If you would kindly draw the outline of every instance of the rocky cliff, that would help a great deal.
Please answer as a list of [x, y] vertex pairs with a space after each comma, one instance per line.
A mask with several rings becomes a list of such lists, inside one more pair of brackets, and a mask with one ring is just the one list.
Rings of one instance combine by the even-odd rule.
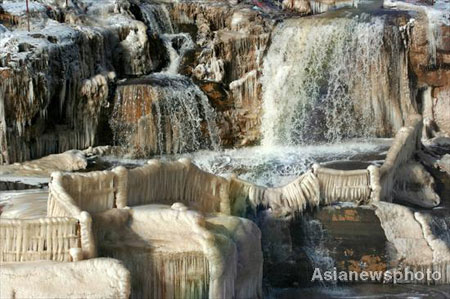
[[[355, 15], [337, 12], [327, 13], [317, 18], [296, 19], [295, 14], [315, 13], [342, 6], [338, 3], [308, 2], [310, 9], [299, 9], [303, 4], [296, 1], [188, 1], [166, 2], [119, 0], [87, 1], [58, 1], [42, 0], [32, 3], [28, 16], [22, 2], [4, 0], [0, 7], [0, 78], [0, 163], [7, 163], [27, 160], [74, 148], [81, 149], [100, 144], [123, 144], [124, 139], [134, 152], [144, 157], [158, 153], [188, 151], [211, 147], [214, 143], [224, 146], [243, 146], [263, 142], [272, 143], [293, 138], [305, 143], [368, 136], [391, 136], [403, 125], [408, 113], [419, 111], [426, 117], [431, 137], [448, 135], [450, 131], [448, 116], [449, 82], [449, 29], [448, 16], [431, 14], [426, 6], [388, 2], [380, 15], [376, 13], [360, 19]], [[125, 130], [116, 121], [122, 119], [121, 101], [133, 102], [133, 98], [123, 99], [125, 89], [136, 91], [137, 78], [150, 76], [181, 76], [198, 96], [190, 111], [199, 111], [190, 124], [196, 124], [195, 135], [210, 141], [201, 142], [194, 138], [191, 145], [150, 146], [142, 151], [142, 143], [151, 140], [169, 140], [184, 130], [161, 129], [157, 124], [144, 121], [150, 117], [149, 111], [128, 109], [126, 118], [133, 130]], [[143, 91], [140, 96], [145, 103], [153, 103], [156, 98]], [[171, 92], [169, 97], [159, 102], [171, 102], [175, 95]], [[153, 92], [159, 87], [147, 84]], [[308, 67], [308, 62], [315, 62], [314, 68]], [[304, 131], [315, 133], [301, 137]], [[159, 90], [157, 98], [166, 97]], [[290, 130], [284, 139], [283, 130]], [[182, 92], [174, 100], [180, 101]]]

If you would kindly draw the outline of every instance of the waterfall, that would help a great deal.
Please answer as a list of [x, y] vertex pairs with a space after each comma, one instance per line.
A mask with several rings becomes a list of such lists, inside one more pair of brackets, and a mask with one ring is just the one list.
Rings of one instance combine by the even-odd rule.
[[168, 52], [170, 61], [168, 66], [163, 70], [163, 73], [172, 74], [177, 74], [180, 63], [185, 53], [189, 50], [194, 49], [195, 45], [190, 35], [185, 33], [180, 33], [178, 34], [163, 34], [161, 37]]
[[145, 3], [139, 5], [141, 19], [146, 25], [149, 33], [161, 39], [164, 45], [169, 61], [160, 73], [154, 73], [141, 78], [122, 82], [117, 89], [112, 121], [110, 121], [116, 143], [133, 148], [137, 154], [144, 156], [155, 154], [163, 154], [188, 152], [206, 148], [217, 150], [220, 142], [217, 127], [215, 123], [216, 115], [205, 94], [188, 78], [178, 74], [178, 68], [186, 52], [194, 48], [195, 44], [190, 35], [186, 33], [176, 33], [172, 24], [169, 12], [164, 4], [151, 4]]
[[143, 21], [147, 26], [149, 31], [159, 36], [163, 42], [169, 57], [169, 64], [163, 69], [163, 73], [172, 74], [177, 74], [180, 63], [186, 51], [193, 49], [195, 45], [190, 35], [186, 33], [175, 33], [173, 25], [167, 7], [163, 4], [142, 4], [140, 7]]
[[[335, 266], [335, 262], [326, 246], [327, 234], [325, 230], [319, 220], [313, 219], [309, 216], [306, 216], [301, 219], [301, 225], [303, 237], [304, 242], [302, 248], [309, 260], [313, 268], [319, 268], [322, 274], [326, 271], [332, 271]], [[334, 280], [331, 284], [335, 284]]]
[[[352, 18], [305, 18], [288, 20], [278, 25], [273, 34], [272, 42], [265, 59], [262, 79], [263, 89], [263, 110], [262, 129], [264, 145], [313, 143], [324, 141], [333, 142], [348, 138], [391, 134], [390, 129], [402, 127], [403, 113], [409, 109], [410, 96], [407, 77], [402, 81], [407, 70], [405, 51], [400, 48], [402, 41], [398, 28], [387, 29], [383, 18], [378, 18], [362, 15]], [[390, 32], [389, 45], [385, 45], [386, 30]]]
[[151, 32], [159, 34], [169, 33], [170, 34], [174, 33], [173, 25], [172, 24], [169, 13], [165, 5], [151, 4], [146, 3], [139, 6], [142, 14], [143, 21], [148, 27]]
[[129, 80], [118, 86], [111, 125], [114, 132], [116, 142], [122, 145], [135, 147], [144, 155], [170, 153], [178, 153], [197, 150], [203, 148], [210, 148], [217, 150], [220, 144], [217, 126], [215, 122], [216, 116], [206, 96], [191, 80], [184, 76], [163, 74], [159, 73], [150, 75], [144, 78]]

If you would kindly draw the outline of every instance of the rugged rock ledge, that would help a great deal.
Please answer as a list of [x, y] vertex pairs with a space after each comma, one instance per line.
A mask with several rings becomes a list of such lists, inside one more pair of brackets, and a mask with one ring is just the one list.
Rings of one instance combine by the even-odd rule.
[[[24, 9], [19, 2], [5, 1], [0, 5], [2, 22], [0, 43], [3, 49], [0, 55], [1, 98], [0, 113], [0, 129], [1, 164], [27, 160], [76, 148], [80, 149], [99, 144], [112, 144], [114, 134], [108, 120], [113, 109], [117, 79], [144, 76], [154, 72], [177, 72], [191, 78], [207, 96], [216, 113], [215, 121], [220, 129], [218, 135], [223, 146], [249, 145], [261, 141], [262, 95], [261, 75], [263, 70], [263, 60], [270, 44], [275, 24], [289, 15], [280, 10], [281, 3], [260, 6], [244, 2], [238, 4], [226, 1], [187, 1], [162, 3], [107, 0], [71, 2], [68, 8], [63, 1], [42, 1], [31, 5], [30, 20], [31, 32], [26, 31], [28, 20]], [[437, 135], [448, 135], [450, 131], [447, 117], [448, 81], [448, 25], [444, 22], [433, 23], [427, 11], [414, 5], [407, 7], [408, 13], [402, 12], [395, 22], [386, 24], [397, 30], [386, 29], [385, 44], [395, 49], [405, 48], [408, 53], [408, 63], [413, 73], [397, 75], [409, 77], [409, 87], [400, 82], [399, 91], [390, 91], [389, 95], [399, 97], [398, 111], [391, 112], [381, 107], [379, 119], [387, 119], [376, 132], [385, 137], [402, 125], [405, 117], [395, 113], [407, 110], [408, 105], [422, 109]], [[406, 103], [401, 97], [418, 93], [417, 103]], [[437, 30], [432, 45], [428, 37], [430, 29]], [[285, 1], [284, 6], [290, 9], [297, 7], [297, 3]]]

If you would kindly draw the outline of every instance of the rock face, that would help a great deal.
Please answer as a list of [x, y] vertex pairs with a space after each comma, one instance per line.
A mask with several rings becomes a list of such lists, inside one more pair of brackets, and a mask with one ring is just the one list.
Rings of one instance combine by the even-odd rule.
[[440, 87], [450, 84], [450, 72], [449, 68], [450, 62], [450, 25], [443, 22], [438, 19], [433, 19], [433, 14], [419, 8], [417, 8], [419, 11], [418, 17], [412, 28], [411, 35], [411, 48], [409, 54], [412, 68], [418, 79], [421, 84]]
[[113, 117], [110, 122], [117, 142], [124, 147], [129, 147], [137, 156], [148, 156], [152, 154], [175, 153], [198, 150], [202, 148], [218, 149], [220, 140], [215, 122], [216, 114], [209, 104], [208, 99], [191, 80], [183, 76], [156, 74], [144, 78], [128, 80], [119, 84], [115, 94]]
[[189, 28], [196, 36], [197, 50], [186, 66], [180, 71], [184, 74], [191, 75], [202, 82], [211, 82], [211, 84], [199, 84], [214, 102], [214, 93], [224, 95], [223, 102], [228, 104], [217, 106], [218, 118], [218, 125], [221, 129], [220, 135], [224, 145], [235, 145], [252, 143], [258, 140], [261, 117], [261, 86], [259, 79], [261, 72], [262, 58], [268, 43], [273, 24], [272, 20], [263, 17], [260, 13], [245, 6], [231, 7], [223, 2], [209, 3], [182, 2], [174, 4], [172, 11], [174, 26], [180, 29]]
[[[97, 131], [102, 112], [108, 107], [111, 84], [117, 76], [133, 76], [142, 75], [159, 68], [161, 62], [157, 56], [153, 60], [149, 37], [144, 24], [136, 20], [130, 12], [128, 3], [112, 1], [101, 1], [96, 3], [80, 2], [78, 6], [65, 11], [64, 15], [60, 16], [65, 23], [60, 23], [52, 19], [62, 8], [56, 5], [47, 7], [47, 13], [31, 18], [31, 33], [24, 32], [22, 22], [13, 22], [9, 30], [3, 30], [0, 41], [2, 48], [0, 67], [0, 75], [2, 82], [0, 88], [1, 150], [1, 163], [8, 163], [40, 157], [46, 154], [60, 152], [74, 148], [85, 148], [98, 142]], [[12, 2], [7, 1], [2, 4], [3, 9], [19, 19], [23, 18], [23, 9], [17, 12]], [[92, 17], [100, 13], [104, 16], [100, 20]]]
[[[104, 0], [99, 2], [78, 1], [77, 6], [66, 8], [64, 3], [48, 2], [37, 4], [31, 15], [31, 33], [23, 31], [27, 24], [24, 8], [14, 2], [7, 1], [2, 4], [2, 18], [10, 20], [1, 32], [2, 57], [0, 65], [1, 89], [0, 120], [1, 164], [37, 158], [50, 153], [60, 152], [73, 148], [84, 148], [100, 143], [110, 143], [111, 132], [106, 121], [111, 110], [109, 99], [113, 96], [116, 78], [141, 76], [160, 70], [171, 73], [181, 73], [192, 77], [199, 82], [212, 82], [207, 93], [213, 102], [217, 90], [228, 104], [220, 107], [217, 119], [223, 129], [220, 133], [224, 144], [231, 145], [252, 142], [257, 139], [260, 121], [260, 96], [259, 69], [263, 53], [269, 38], [272, 21], [264, 19], [259, 12], [250, 9], [245, 5], [231, 6], [226, 2], [208, 3], [184, 2], [165, 5], [144, 3], [138, 5], [123, 1]], [[103, 18], [94, 18], [99, 13]]]
[[[386, 249], [386, 238], [373, 209], [366, 207], [358, 208], [349, 206], [337, 207], [326, 207], [319, 211], [305, 213], [301, 218], [291, 222], [287, 222], [269, 217], [264, 217], [260, 225], [262, 232], [262, 243], [264, 255], [264, 266], [265, 276], [269, 280], [272, 287], [281, 288], [300, 286], [307, 286], [318, 282], [310, 282], [315, 268], [319, 268], [322, 272], [331, 271], [335, 268], [339, 271], [384, 271], [388, 269], [390, 263]], [[285, 269], [281, 275], [279, 269]], [[357, 231], [353, 228], [357, 226]]]
[[309, 2], [304, 0], [284, 0], [282, 4], [284, 9], [293, 10], [298, 12], [307, 14], [311, 13], [311, 7]]
[[426, 135], [427, 138], [440, 137], [450, 137], [450, 122], [448, 116], [450, 113], [450, 84], [442, 87], [430, 87], [424, 91], [423, 96], [423, 113], [427, 128]]
[[[259, 2], [255, 7], [244, 2], [217, 1], [135, 2], [114, 0], [80, 1], [65, 8], [65, 1], [42, 0], [31, 5], [30, 23], [31, 32], [26, 32], [28, 21], [23, 7], [16, 2], [3, 1], [0, 14], [5, 26], [1, 26], [0, 93], [0, 164], [32, 159], [73, 148], [81, 149], [98, 144], [111, 144], [115, 133], [109, 123], [120, 88], [116, 89], [118, 80], [145, 76], [151, 73], [177, 74], [190, 78], [207, 97], [216, 114], [214, 121], [220, 129], [217, 135], [222, 146], [242, 146], [258, 143], [268, 135], [279, 135], [281, 140], [313, 141], [365, 136], [391, 136], [405, 122], [405, 114], [424, 108], [424, 88], [430, 88], [432, 113], [432, 120], [440, 133], [449, 135], [447, 100], [448, 96], [448, 24], [422, 9], [410, 4], [404, 9], [417, 12], [417, 19], [413, 22], [405, 12], [388, 18], [357, 19], [330, 13], [331, 18], [292, 20], [279, 7], [304, 13], [315, 12], [342, 6], [344, 2], [308, 1]], [[142, 143], [155, 138], [141, 133], [138, 142], [132, 142], [133, 151], [145, 153], [183, 151], [197, 149], [197, 145], [162, 147], [142, 150]], [[132, 118], [134, 126], [160, 134], [145, 123], [145, 114], [136, 113]], [[201, 115], [200, 130], [204, 132], [209, 121]], [[315, 66], [304, 68], [305, 61], [315, 61]], [[315, 132], [306, 138], [301, 132]], [[289, 137], [284, 136], [283, 130], [290, 130]], [[414, 102], [418, 88], [418, 103]], [[327, 90], [322, 82], [329, 82]], [[303, 113], [311, 107], [312, 113]]]
[[[450, 83], [443, 87], [435, 88], [434, 87], [433, 94], [434, 99], [433, 104], [433, 119], [439, 131], [444, 134], [448, 137], [450, 137], [450, 120], [448, 116], [450, 115]], [[450, 78], [450, 73], [448, 75]]]
[[385, 6], [408, 10], [415, 13], [415, 19], [411, 27], [409, 35], [409, 39], [411, 43], [409, 51], [409, 61], [413, 74], [418, 82], [419, 88], [426, 89], [421, 100], [423, 103], [423, 114], [428, 116], [428, 120], [433, 122], [438, 134], [449, 136], [450, 132], [448, 121], [449, 110], [448, 109], [448, 103], [450, 83], [450, 33], [449, 8], [447, 3], [437, 0], [432, 7], [418, 4], [416, 5], [399, 1], [393, 2], [389, 1], [385, 1]]
[[[448, 272], [447, 267], [450, 256], [448, 249], [449, 237], [446, 229], [449, 219], [445, 214], [436, 211], [418, 210], [395, 204], [380, 202], [372, 206], [355, 207], [339, 205], [325, 208], [319, 211], [307, 213], [297, 220], [288, 222], [265, 215], [259, 218], [259, 223], [262, 233], [262, 243], [264, 255], [264, 273], [273, 288], [289, 288], [314, 284], [323, 285], [324, 282], [310, 282], [315, 268], [321, 269], [322, 276], [325, 271], [347, 272], [354, 271], [358, 273], [365, 271], [369, 273], [377, 271], [381, 272], [410, 269], [410, 271], [436, 271], [440, 275], [438, 279], [434, 278], [428, 281], [426, 277], [422, 280], [414, 282], [424, 284], [429, 283], [444, 284], [448, 283]], [[332, 280], [327, 284], [334, 284], [337, 282]], [[383, 282], [384, 276], [377, 282]], [[279, 269], [283, 269], [282, 274]]]

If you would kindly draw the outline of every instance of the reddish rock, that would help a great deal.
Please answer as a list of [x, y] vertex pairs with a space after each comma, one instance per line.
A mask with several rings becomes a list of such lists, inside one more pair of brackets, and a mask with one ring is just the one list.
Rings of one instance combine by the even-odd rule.
[[[411, 35], [411, 45], [409, 54], [410, 64], [413, 71], [417, 77], [419, 85], [438, 86], [450, 85], [450, 26], [442, 24], [438, 30], [439, 34], [435, 43], [429, 44], [432, 42], [428, 34], [430, 24], [424, 15], [421, 15], [412, 28]], [[436, 45], [435, 62], [433, 64], [433, 53], [431, 53], [431, 46]]]
[[309, 1], [303, 0], [284, 0], [282, 6], [283, 4], [283, 9], [293, 10], [302, 14], [307, 14], [311, 13], [311, 9]]
[[206, 81], [196, 82], [200, 88], [207, 96], [216, 112], [224, 111], [229, 109], [232, 107], [232, 103], [230, 100], [229, 94], [223, 85], [219, 83], [215, 82]]

